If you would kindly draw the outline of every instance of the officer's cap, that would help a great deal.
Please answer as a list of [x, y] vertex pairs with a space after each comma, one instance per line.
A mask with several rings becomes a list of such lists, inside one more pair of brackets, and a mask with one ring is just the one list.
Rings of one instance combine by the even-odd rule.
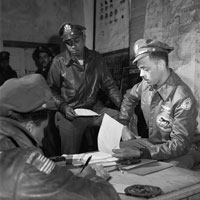
[[84, 31], [86, 28], [80, 25], [73, 24], [65, 22], [65, 23], [62, 24], [59, 29], [59, 34], [63, 41], [71, 39], [79, 36], [84, 35]]
[[46, 109], [50, 109], [55, 110], [56, 108], [55, 101], [52, 94], [50, 89], [42, 75], [38, 74], [31, 74], [25, 76], [21, 78], [13, 78], [6, 81], [0, 88], [0, 116], [12, 116], [12, 114], [16, 112], [23, 113], [29, 113], [38, 111]]
[[0, 54], [0, 60], [9, 60], [10, 54], [9, 52], [5, 51], [1, 51]]
[[41, 45], [37, 47], [33, 53], [33, 57], [34, 59], [38, 59], [39, 58], [39, 54], [42, 52], [48, 53], [47, 54], [51, 57], [53, 57], [51, 50], [47, 47], [49, 46], [43, 45]]
[[133, 60], [133, 64], [134, 63], [144, 57], [153, 52], [163, 52], [168, 54], [169, 53], [174, 50], [174, 48], [169, 46], [168, 44], [155, 40], [150, 39], [146, 40], [144, 39], [140, 39], [135, 42], [134, 47], [135, 59]]

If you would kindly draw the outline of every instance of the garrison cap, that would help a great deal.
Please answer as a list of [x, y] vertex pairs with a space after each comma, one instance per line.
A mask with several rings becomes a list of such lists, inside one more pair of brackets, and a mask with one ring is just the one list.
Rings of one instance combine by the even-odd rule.
[[80, 25], [73, 24], [66, 22], [62, 24], [59, 29], [59, 34], [63, 41], [71, 39], [79, 36], [84, 35], [84, 31], [86, 28]]
[[38, 74], [31, 74], [25, 76], [21, 78], [13, 78], [6, 81], [0, 88], [0, 116], [12, 116], [13, 113], [29, 113], [38, 111], [46, 109], [55, 110], [56, 110], [56, 105], [51, 91], [45, 80], [42, 75]]
[[9, 60], [10, 54], [9, 52], [5, 51], [1, 51], [0, 54], [0, 60]]
[[135, 59], [133, 60], [133, 64], [134, 63], [144, 57], [153, 52], [163, 52], [168, 54], [169, 53], [175, 49], [167, 44], [156, 40], [149, 39], [145, 40], [146, 39], [140, 39], [135, 42], [134, 47]]
[[34, 59], [38, 59], [39, 58], [39, 54], [42, 52], [46, 52], [50, 57], [53, 57], [52, 52], [47, 45], [41, 45], [39, 46], [35, 49], [33, 53], [33, 57]]

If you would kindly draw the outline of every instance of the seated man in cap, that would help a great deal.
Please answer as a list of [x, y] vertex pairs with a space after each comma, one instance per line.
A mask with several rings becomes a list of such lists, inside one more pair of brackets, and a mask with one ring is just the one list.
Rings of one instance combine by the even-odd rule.
[[[113, 149], [114, 156], [121, 158], [131, 157], [140, 158], [150, 158], [158, 160], [176, 160], [177, 165], [190, 168], [194, 165], [193, 155], [200, 152], [190, 152], [191, 141], [196, 131], [197, 125], [197, 107], [194, 95], [193, 94], [190, 89], [172, 69], [168, 65], [168, 55], [173, 49], [173, 47], [159, 41], [139, 39], [134, 46], [135, 58], [133, 62], [137, 62], [137, 65], [140, 71], [140, 75], [143, 80], [139, 83], [133, 86], [125, 95], [121, 106], [121, 110], [119, 115], [119, 119], [126, 127], [123, 131], [122, 139], [124, 140], [120, 145], [121, 149]], [[148, 129], [148, 138], [139, 138], [128, 128], [129, 122], [134, 112], [135, 106], [140, 102], [141, 104], [141, 108], [143, 112]], [[187, 156], [181, 159], [185, 154]]]
[[0, 86], [7, 80], [11, 78], [17, 78], [17, 73], [13, 70], [9, 64], [9, 61], [10, 53], [5, 51], [1, 51], [3, 52], [0, 52]]
[[[106, 173], [100, 168], [95, 167], [95, 170], [88, 166], [84, 171], [75, 175], [71, 172], [67, 170], [66, 166], [59, 166], [49, 159], [44, 156], [40, 148], [44, 129], [47, 124], [47, 109], [55, 109], [55, 103], [51, 92], [44, 78], [38, 74], [31, 74], [18, 79], [11, 79], [5, 82], [0, 88], [0, 164], [0, 199], [5, 199], [12, 200], [14, 196], [17, 199], [42, 199], [55, 199], [59, 200], [70, 199], [119, 199], [118, 195], [110, 184], [100, 177], [107, 179], [108, 177]], [[96, 173], [101, 176], [102, 177], [97, 176]]]
[[79, 25], [74, 25], [69, 23], [65, 23], [59, 28], [59, 33], [67, 49], [62, 53], [56, 56], [53, 61], [49, 72], [48, 81], [57, 102], [57, 107], [61, 114], [57, 114], [57, 125], [59, 129], [61, 140], [61, 153], [79, 153], [82, 136], [86, 127], [95, 126], [100, 126], [102, 118], [102, 115], [97, 117], [78, 117], [73, 109], [80, 108], [84, 108], [93, 110], [100, 114], [105, 113], [115, 118], [118, 116], [118, 111], [113, 109], [102, 107], [97, 107], [97, 95], [100, 89], [103, 89], [108, 95], [117, 108], [119, 108], [121, 103], [121, 94], [112, 77], [101, 55], [97, 52], [90, 50], [85, 47], [85, 36], [84, 32], [85, 28]]
[[52, 62], [53, 56], [51, 51], [48, 46], [44, 45], [41, 45], [37, 47], [33, 53], [33, 58], [35, 61], [37, 68], [38, 68], [35, 73], [38, 73], [44, 76], [45, 79], [47, 79], [48, 72]]

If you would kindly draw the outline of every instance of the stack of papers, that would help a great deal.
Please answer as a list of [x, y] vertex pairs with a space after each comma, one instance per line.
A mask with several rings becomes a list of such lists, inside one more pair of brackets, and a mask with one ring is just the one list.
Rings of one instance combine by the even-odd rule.
[[83, 165], [92, 154], [92, 157], [90, 161], [90, 164], [95, 164], [99, 165], [108, 166], [116, 165], [116, 161], [119, 159], [112, 156], [112, 155], [107, 153], [101, 152], [89, 152], [87, 153], [78, 154], [68, 155], [64, 154], [61, 156], [63, 156], [67, 159], [72, 159], [72, 164], [76, 166], [81, 165]]

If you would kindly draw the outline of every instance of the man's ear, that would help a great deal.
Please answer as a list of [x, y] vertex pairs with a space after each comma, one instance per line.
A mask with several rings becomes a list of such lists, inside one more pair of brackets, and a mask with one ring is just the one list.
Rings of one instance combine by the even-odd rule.
[[31, 134], [33, 132], [35, 125], [36, 124], [32, 121], [30, 121], [26, 123], [25, 127]]
[[166, 64], [164, 60], [160, 59], [159, 61], [158, 59], [158, 64], [160, 68], [165, 68], [166, 66]]

